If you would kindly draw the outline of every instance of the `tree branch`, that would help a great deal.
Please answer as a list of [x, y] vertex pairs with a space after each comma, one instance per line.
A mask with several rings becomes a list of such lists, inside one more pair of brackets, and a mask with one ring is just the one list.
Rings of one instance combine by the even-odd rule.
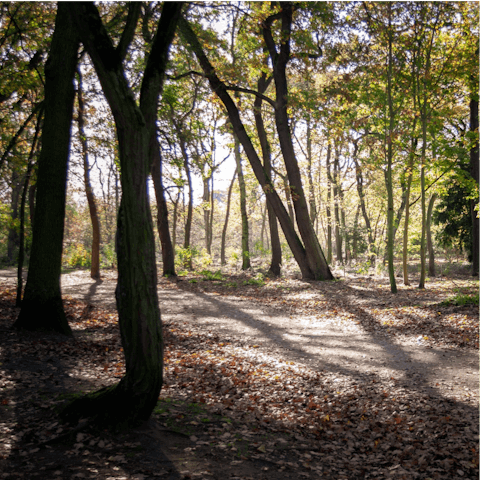
[[133, 40], [135, 33], [136, 28], [140, 14], [141, 10], [141, 2], [128, 2], [128, 14], [124, 30], [123, 31], [119, 43], [116, 48], [117, 53], [119, 54], [121, 59], [124, 60], [127, 54], [128, 48]]
[[259, 98], [266, 101], [267, 102], [274, 108], [276, 107], [276, 102], [271, 99], [268, 97], [254, 90], [238, 87], [231, 85], [226, 85], [225, 88], [227, 90], [235, 91], [254, 95]]

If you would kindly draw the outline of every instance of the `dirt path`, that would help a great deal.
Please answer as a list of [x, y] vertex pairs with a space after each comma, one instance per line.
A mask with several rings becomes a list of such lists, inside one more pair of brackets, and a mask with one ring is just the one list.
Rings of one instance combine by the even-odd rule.
[[[186, 322], [196, 326], [201, 325], [221, 333], [224, 339], [234, 338], [248, 344], [255, 344], [259, 346], [258, 352], [268, 354], [278, 359], [294, 361], [317, 370], [326, 370], [337, 373], [339, 379], [350, 376], [360, 381], [370, 374], [386, 380], [393, 378], [411, 389], [442, 397], [454, 397], [478, 406], [479, 378], [479, 368], [478, 353], [474, 350], [431, 347], [416, 336], [390, 337], [383, 332], [374, 333], [366, 331], [352, 316], [348, 318], [294, 314], [252, 299], [231, 295], [227, 296], [205, 291], [201, 283], [193, 284], [183, 280], [176, 282], [160, 279], [158, 292], [163, 321], [167, 323], [176, 322]], [[62, 293], [76, 299], [115, 308], [115, 277], [107, 274], [101, 282], [94, 282], [84, 270], [62, 276]], [[322, 284], [303, 292], [306, 301], [325, 298], [332, 300], [337, 295], [341, 298], [345, 291], [342, 286]], [[0, 278], [12, 278], [12, 271], [0, 271]], [[368, 299], [355, 298], [352, 303], [366, 303]], [[417, 297], [416, 302], [423, 301]]]
[[[393, 297], [381, 282], [354, 278], [340, 282], [304, 282], [290, 278], [250, 285], [251, 277], [235, 275], [213, 282], [194, 274], [175, 280], [159, 279], [158, 290], [166, 341], [165, 358], [165, 384], [150, 423], [123, 436], [87, 431], [72, 435], [60, 425], [53, 407], [62, 404], [62, 395], [94, 390], [118, 380], [123, 358], [115, 317], [107, 308], [115, 308], [115, 273], [103, 272], [103, 280], [95, 283], [86, 272], [78, 271], [62, 276], [62, 290], [75, 338], [67, 341], [10, 330], [9, 326], [17, 313], [5, 300], [0, 309], [0, 406], [3, 417], [0, 423], [0, 476], [9, 480], [23, 476], [30, 479], [38, 469], [50, 478], [169, 479], [231, 479], [254, 480], [313, 478], [356, 480], [360, 478], [437, 478], [441, 480], [478, 478], [478, 353], [474, 346], [478, 329], [478, 308], [445, 306], [440, 303], [453, 294], [452, 282], [438, 283], [425, 292], [405, 288]], [[0, 271], [0, 284], [14, 285], [14, 271]], [[462, 291], [472, 291], [473, 281], [458, 282]], [[49, 439], [68, 435], [61, 443], [48, 444]], [[3, 289], [13, 299], [13, 288]]]

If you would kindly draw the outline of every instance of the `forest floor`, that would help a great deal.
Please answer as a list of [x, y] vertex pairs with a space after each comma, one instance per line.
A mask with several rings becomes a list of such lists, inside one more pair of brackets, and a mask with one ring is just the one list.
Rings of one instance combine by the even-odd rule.
[[268, 279], [250, 274], [203, 272], [173, 279], [159, 279], [159, 295], [165, 338], [165, 384], [150, 422], [122, 436], [60, 424], [55, 410], [73, 395], [117, 382], [124, 370], [114, 297], [116, 272], [102, 271], [102, 281], [94, 282], [84, 270], [62, 275], [64, 302], [74, 337], [13, 331], [11, 327], [19, 311], [15, 306], [15, 271], [1, 270], [0, 279], [0, 478], [76, 479], [309, 479], [471, 479], [479, 477], [478, 434], [479, 419], [478, 402], [478, 306], [460, 305], [463, 295], [478, 293], [478, 280], [463, 274], [431, 278], [425, 290], [400, 285], [396, 296], [390, 293], [387, 279], [353, 275], [336, 282], [303, 281], [293, 278]]

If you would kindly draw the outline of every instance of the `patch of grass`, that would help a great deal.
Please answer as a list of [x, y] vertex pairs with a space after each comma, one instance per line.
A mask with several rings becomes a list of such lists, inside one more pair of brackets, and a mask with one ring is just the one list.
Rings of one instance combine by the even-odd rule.
[[249, 280], [245, 280], [243, 283], [243, 285], [262, 286], [266, 285], [265, 284], [264, 278], [263, 274], [259, 273], [255, 278], [250, 278]]
[[220, 270], [213, 272], [209, 270], [204, 270], [199, 273], [203, 276], [203, 280], [211, 280], [209, 281], [216, 280], [221, 281], [224, 279], [222, 274]]
[[231, 282], [226, 282], [225, 285], [227, 287], [234, 287], [234, 288], [238, 287], [238, 286], [237, 282], [233, 281]]
[[460, 293], [455, 296], [451, 298], [445, 300], [440, 304], [446, 306], [453, 305], [457, 306], [474, 305], [479, 305], [479, 293], [473, 294], [462, 294]]
[[191, 279], [190, 278], [189, 283], [197, 283], [200, 281], [197, 279]]

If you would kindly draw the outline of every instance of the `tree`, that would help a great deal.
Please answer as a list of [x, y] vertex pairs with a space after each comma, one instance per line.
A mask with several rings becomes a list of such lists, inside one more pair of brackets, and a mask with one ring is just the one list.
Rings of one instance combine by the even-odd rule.
[[[234, 131], [243, 147], [245, 154], [249, 160], [256, 177], [262, 187], [267, 199], [271, 204], [280, 223], [287, 241], [300, 268], [304, 278], [319, 279], [334, 279], [326, 263], [315, 264], [315, 259], [321, 260], [313, 252], [309, 254], [294, 230], [292, 222], [272, 183], [271, 178], [267, 175], [250, 138], [247, 133], [240, 117], [238, 109], [227, 90], [236, 88], [228, 87], [219, 79], [214, 68], [206, 56], [200, 43], [195, 33], [187, 21], [182, 18], [179, 25], [181, 34], [194, 53], [212, 89], [225, 106]], [[275, 103], [265, 97], [263, 98], [271, 104]], [[321, 267], [326, 265], [326, 270]], [[312, 245], [309, 243], [309, 250]], [[307, 218], [309, 219], [307, 209]]]
[[163, 382], [163, 344], [160, 313], [158, 303], [153, 228], [147, 193], [147, 179], [152, 163], [151, 135], [156, 135], [156, 115], [158, 100], [162, 87], [168, 52], [175, 30], [182, 4], [175, 2], [163, 4], [162, 13], [147, 61], [142, 81], [139, 106], [135, 102], [132, 90], [127, 82], [123, 65], [123, 59], [134, 34], [139, 13], [138, 5], [130, 4], [126, 25], [117, 48], [114, 47], [97, 10], [93, 3], [80, 2], [69, 4], [68, 8], [82, 42], [92, 61], [114, 117], [117, 132], [122, 189], [122, 197], [118, 217], [117, 234], [118, 281], [116, 291], [116, 297], [122, 343], [125, 355], [126, 373], [118, 384], [87, 395], [72, 402], [63, 409], [62, 416], [70, 421], [89, 416], [95, 424], [116, 429], [130, 428], [148, 419], [157, 401]]
[[74, 90], [73, 82], [77, 63], [78, 37], [69, 17], [68, 6], [59, 2], [50, 52], [45, 71], [45, 116], [42, 134], [42, 145], [37, 176], [36, 211], [33, 232], [32, 248], [26, 286], [21, 310], [14, 326], [15, 328], [33, 330], [48, 330], [71, 335], [71, 331], [64, 312], [60, 287], [61, 262], [64, 224], [66, 180], [70, 141], [70, 128], [73, 114]]
[[[470, 148], [470, 173], [476, 185], [477, 191], [475, 198], [470, 199], [470, 212], [472, 219], [472, 274], [476, 276], [480, 275], [480, 220], [479, 201], [478, 201], [480, 186], [480, 145], [478, 123], [478, 105], [479, 89], [480, 83], [478, 79], [478, 74], [472, 73], [471, 78], [470, 109], [470, 130], [472, 137], [472, 144]], [[480, 59], [480, 45], [475, 52], [475, 57]]]
[[83, 96], [83, 84], [81, 72], [77, 67], [77, 90], [78, 110], [77, 117], [78, 129], [83, 159], [84, 175], [84, 181], [92, 228], [91, 266], [91, 270], [90, 274], [92, 279], [100, 280], [100, 225], [95, 196], [91, 183], [90, 176], [90, 168], [89, 159], [88, 142], [85, 130], [85, 104]]

